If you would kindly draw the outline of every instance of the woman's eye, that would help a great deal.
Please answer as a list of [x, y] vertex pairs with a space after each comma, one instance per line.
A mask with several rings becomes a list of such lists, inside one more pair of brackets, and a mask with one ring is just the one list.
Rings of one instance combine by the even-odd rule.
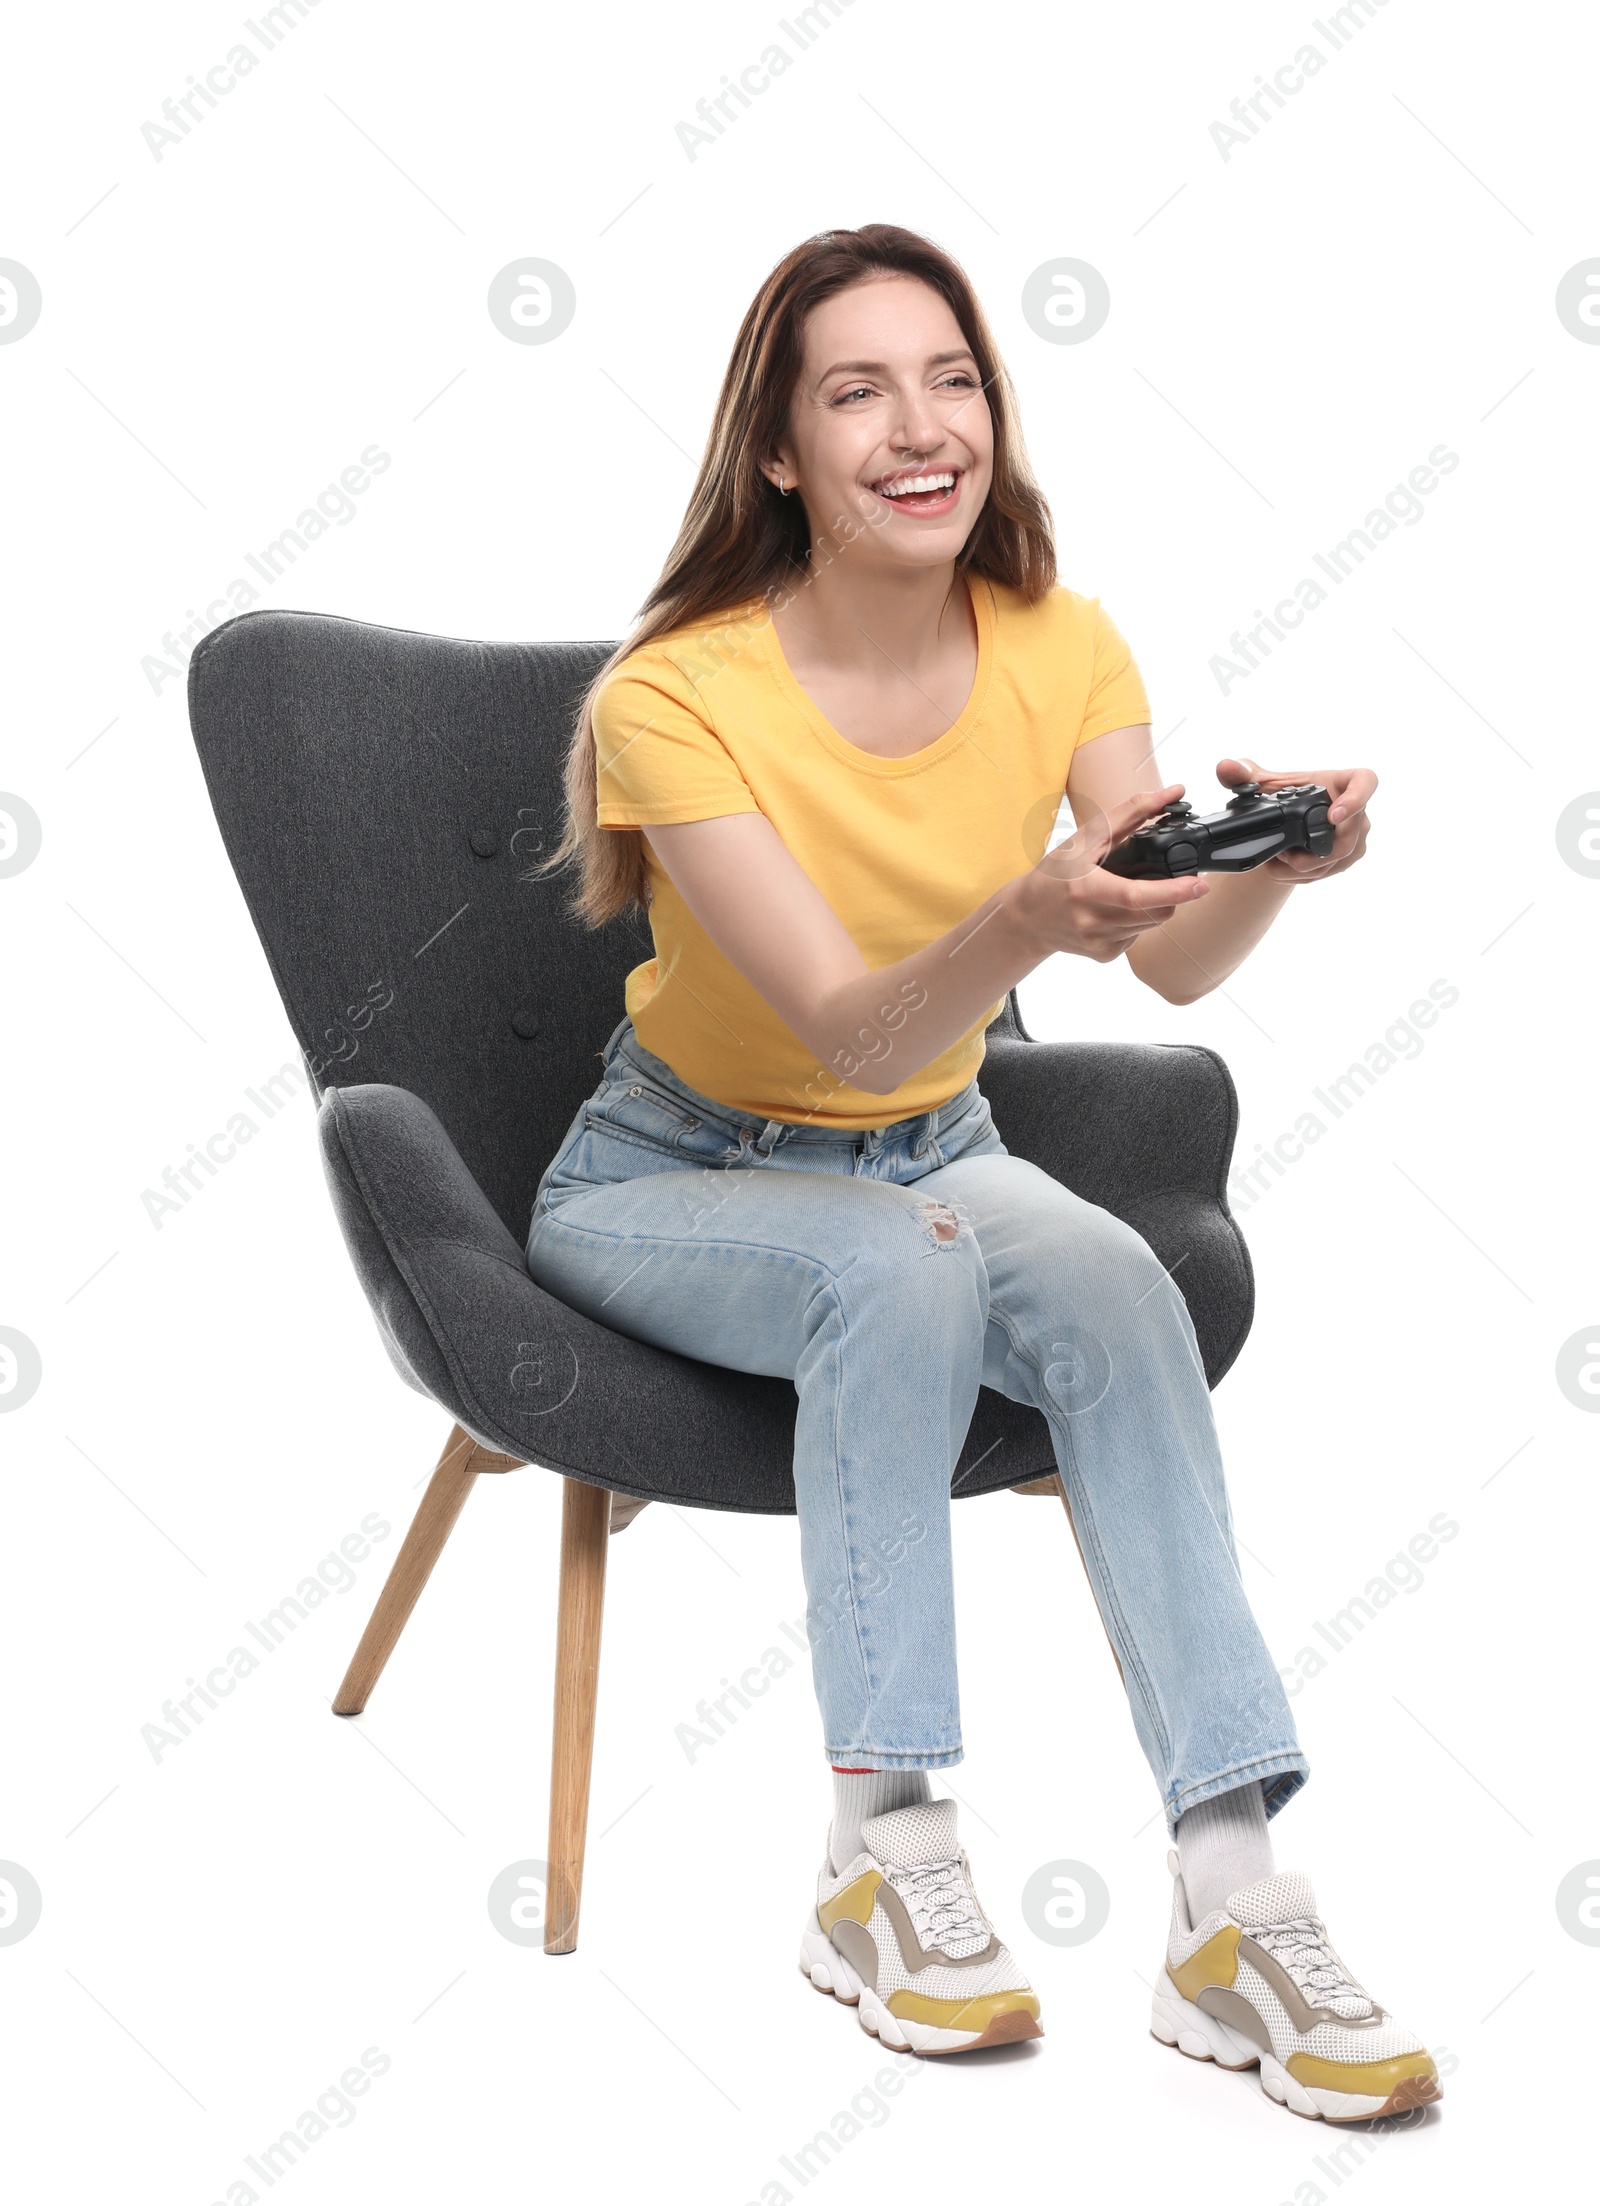
[[852, 398], [863, 395], [871, 395], [870, 387], [864, 386], [858, 386], [840, 392], [837, 396], [838, 400]]

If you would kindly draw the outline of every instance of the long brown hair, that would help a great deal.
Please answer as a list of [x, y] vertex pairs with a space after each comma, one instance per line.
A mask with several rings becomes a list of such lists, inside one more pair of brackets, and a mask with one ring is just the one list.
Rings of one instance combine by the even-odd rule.
[[726, 617], [755, 598], [779, 595], [808, 569], [811, 523], [799, 496], [783, 496], [760, 470], [786, 432], [801, 370], [806, 318], [824, 300], [868, 277], [897, 274], [921, 279], [945, 299], [977, 364], [993, 417], [993, 477], [986, 503], [956, 561], [958, 571], [1010, 585], [1032, 602], [1055, 585], [1056, 565], [1049, 511], [1026, 459], [1012, 385], [969, 280], [958, 264], [930, 240], [893, 224], [821, 232], [796, 247], [770, 272], [745, 314], [723, 379], [706, 448], [680, 531], [632, 633], [599, 669], [578, 707], [565, 767], [566, 823], [558, 849], [523, 878], [537, 878], [575, 860], [580, 875], [573, 913], [594, 928], [647, 901], [647, 855], [640, 830], [601, 829], [597, 823], [597, 765], [592, 715], [598, 688], [627, 655], [677, 629]]

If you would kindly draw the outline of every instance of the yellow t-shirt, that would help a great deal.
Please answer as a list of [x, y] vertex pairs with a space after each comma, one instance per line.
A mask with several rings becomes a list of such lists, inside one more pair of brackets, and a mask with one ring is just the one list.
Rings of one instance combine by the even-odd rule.
[[[1030, 605], [1020, 590], [971, 577], [979, 649], [975, 683], [960, 717], [935, 743], [902, 758], [879, 757], [844, 739], [823, 716], [788, 668], [768, 607], [760, 597], [716, 620], [664, 636], [625, 659], [600, 689], [594, 710], [600, 826], [635, 828], [759, 810], [841, 919], [873, 971], [894, 964], [937, 938], [1044, 854], [1077, 744], [1150, 717], [1144, 686], [1126, 643], [1097, 601], [1059, 586]], [[653, 956], [629, 973], [624, 1001], [641, 1042], [698, 1092], [731, 1107], [777, 1121], [877, 1128], [948, 1102], [975, 1077], [998, 1001], [957, 1041], [885, 1096], [854, 1087], [823, 1066], [707, 935], [648, 850]]]

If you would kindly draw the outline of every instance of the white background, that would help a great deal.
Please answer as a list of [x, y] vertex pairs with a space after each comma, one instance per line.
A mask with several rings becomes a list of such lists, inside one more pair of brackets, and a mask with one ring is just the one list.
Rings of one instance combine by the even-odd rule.
[[[43, 286], [39, 326], [1, 353], [10, 688], [3, 783], [43, 819], [42, 855], [0, 888], [10, 1084], [0, 1318], [38, 1345], [44, 1381], [4, 1430], [6, 1727], [0, 1853], [39, 1880], [43, 1920], [0, 1954], [0, 2057], [18, 2196], [203, 2205], [266, 2191], [245, 2166], [370, 2046], [391, 2066], [281, 2182], [293, 2201], [530, 2197], [558, 2181], [614, 2197], [752, 2201], [889, 2059], [793, 1967], [826, 1823], [827, 1778], [802, 1665], [691, 1765], [674, 1733], [802, 1609], [793, 1521], [648, 1512], [613, 1547], [583, 1940], [559, 1961], [497, 1935], [484, 1896], [501, 1867], [543, 1853], [559, 1482], [536, 1468], [480, 1486], [365, 1718], [341, 1725], [327, 1706], [447, 1423], [393, 1376], [334, 1226], [304, 1095], [159, 1232], [140, 1198], [295, 1049], [203, 792], [179, 679], [154, 692], [141, 664], [372, 442], [393, 465], [264, 602], [483, 639], [620, 636], [674, 536], [737, 320], [770, 264], [811, 231], [883, 218], [928, 231], [970, 269], [1013, 373], [1069, 584], [1105, 600], [1147, 675], [1166, 766], [1209, 809], [1216, 759], [1242, 750], [1273, 770], [1368, 763], [1381, 776], [1367, 860], [1302, 891], [1224, 992], [1173, 1010], [1117, 969], [1057, 960], [1023, 989], [1037, 1035], [1208, 1042], [1238, 1081], [1244, 1162], [1440, 979], [1460, 993], [1429, 1034], [1240, 1215], [1259, 1274], [1255, 1331], [1215, 1398], [1253, 1600], [1283, 1665], [1439, 1511], [1460, 1533], [1294, 1701], [1314, 1779], [1274, 1829], [1280, 1861], [1307, 1869], [1351, 1966], [1454, 2064], [1441, 2113], [1319, 2167], [1341, 2140], [1145, 2034], [1169, 1891], [1153, 1791], [1059, 1507], [1000, 1494], [956, 1511], [966, 1762], [952, 1774], [981, 1891], [1044, 1998], [1043, 2043], [913, 2073], [811, 2187], [830, 2198], [1011, 2192], [1300, 2203], [1357, 2180], [1363, 2197], [1497, 2198], [1552, 2154], [1582, 2167], [1599, 1952], [1557, 1921], [1557, 1883], [1599, 1852], [1590, 1676], [1596, 1425], [1556, 1385], [1557, 1351], [1598, 1319], [1591, 1099], [1597, 883], [1562, 860], [1556, 819], [1599, 782], [1592, 657], [1597, 349], [1557, 320], [1556, 282], [1600, 247], [1593, 164], [1594, 30], [1581, 11], [1388, 2], [1229, 160], [1208, 128], [1316, 34], [1293, 6], [1053, 10], [856, 0], [715, 144], [688, 160], [674, 127], [781, 35], [763, 7], [435, 10], [323, 0], [189, 136], [154, 160], [140, 128], [247, 34], [225, 6], [29, 11], [10, 31], [0, 247]], [[140, 1733], [372, 1511], [394, 1528], [341, 1593], [159, 1765]], [[1460, 466], [1272, 658], [1224, 697], [1207, 663], [1442, 442]], [[1108, 1926], [1081, 1948], [1041, 1944], [1020, 1917], [1023, 1882], [1059, 1858], [1093, 1864], [1113, 1894]], [[578, 314], [556, 343], [509, 344], [484, 310], [491, 276], [529, 254], [571, 274]], [[1113, 310], [1090, 343], [1049, 345], [1021, 317], [1024, 279], [1062, 254], [1102, 270]]]

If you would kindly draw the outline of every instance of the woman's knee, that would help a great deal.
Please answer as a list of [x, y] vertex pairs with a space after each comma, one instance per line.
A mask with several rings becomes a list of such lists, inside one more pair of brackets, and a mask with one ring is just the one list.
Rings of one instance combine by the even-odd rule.
[[1006, 1314], [1009, 1328], [1056, 1391], [1066, 1389], [1078, 1409], [1104, 1392], [1114, 1369], [1157, 1349], [1169, 1299], [1182, 1293], [1155, 1252], [1137, 1230], [1108, 1210], [1075, 1200], [1070, 1214], [1042, 1222], [1036, 1261], [1030, 1268], [1029, 1288]]
[[1061, 1188], [1036, 1211], [1034, 1231], [1037, 1256], [1044, 1271], [1077, 1281], [1103, 1301], [1126, 1292], [1139, 1297], [1166, 1269], [1141, 1233], [1117, 1214]]
[[1138, 1230], [1115, 1214], [1097, 1206], [1091, 1206], [1093, 1216], [1088, 1242], [1096, 1274], [1108, 1290], [1125, 1289], [1137, 1298], [1143, 1296], [1154, 1283], [1166, 1275], [1166, 1269], [1155, 1252]]

